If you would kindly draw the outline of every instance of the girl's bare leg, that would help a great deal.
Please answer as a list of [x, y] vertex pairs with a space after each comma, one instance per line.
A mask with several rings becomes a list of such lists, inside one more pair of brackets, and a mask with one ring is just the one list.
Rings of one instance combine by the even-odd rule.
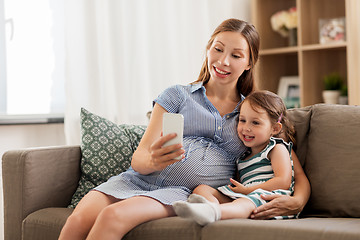
[[72, 213], [68, 218], [60, 234], [59, 240], [81, 240], [85, 239], [90, 230], [94, 223], [98, 215], [104, 208], [117, 201], [115, 198], [109, 196], [97, 191], [89, 191], [79, 203]]
[[207, 185], [200, 185], [194, 189], [193, 193], [196, 194], [200, 195], [206, 198], [208, 201], [216, 203], [225, 203], [232, 202], [232, 199], [224, 195], [216, 189], [211, 187]]
[[103, 209], [97, 218], [89, 234], [87, 239], [92, 240], [96, 240], [100, 239], [105, 240], [119, 240], [128, 232], [139, 224], [152, 220], [158, 219], [175, 215], [175, 214], [171, 206], [164, 205], [156, 200], [148, 197], [137, 196], [112, 204]]
[[200, 195], [204, 197], [211, 202], [220, 204], [221, 215], [221, 219], [246, 218], [249, 218], [251, 213], [256, 207], [253, 202], [245, 198], [241, 198], [234, 200], [226, 196], [217, 190], [207, 185], [200, 185], [194, 189], [193, 193]]
[[219, 205], [221, 212], [221, 219], [226, 219], [245, 218], [249, 218], [252, 212], [256, 207], [254, 203], [248, 199], [244, 198], [240, 198], [228, 203], [224, 203]]
[[221, 219], [248, 218], [252, 212], [255, 208], [255, 205], [249, 200], [245, 198], [241, 198], [233, 200], [219, 192], [219, 191], [213, 188], [206, 185], [199, 185], [193, 192], [194, 194], [190, 196], [188, 202], [182, 201], [178, 201], [173, 203], [173, 207], [178, 216], [192, 219], [201, 225], [205, 225]]

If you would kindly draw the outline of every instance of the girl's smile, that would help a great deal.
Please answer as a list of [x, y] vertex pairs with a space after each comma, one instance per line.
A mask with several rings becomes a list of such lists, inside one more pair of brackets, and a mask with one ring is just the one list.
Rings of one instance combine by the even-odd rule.
[[250, 142], [256, 137], [252, 136], [251, 136], [243, 134], [243, 140], [246, 142]]

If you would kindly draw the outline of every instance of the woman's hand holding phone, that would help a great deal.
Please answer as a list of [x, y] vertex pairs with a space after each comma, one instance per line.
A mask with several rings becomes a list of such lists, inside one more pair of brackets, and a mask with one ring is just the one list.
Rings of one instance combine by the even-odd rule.
[[[170, 140], [176, 138], [176, 133], [172, 133], [162, 136], [157, 140], [150, 146], [150, 161], [153, 169], [157, 171], [163, 170], [163, 169], [172, 164], [179, 161], [180, 160], [184, 157], [183, 155], [185, 151], [182, 147], [182, 144], [175, 144], [168, 146], [164, 147], [164, 144]], [[180, 155], [181, 159], [175, 159], [179, 157]]]
[[[181, 160], [184, 156], [183, 157], [183, 152], [180, 153], [179, 148], [174, 146], [181, 146], [182, 149], [183, 139], [184, 118], [182, 114], [168, 113], [164, 113], [163, 116], [163, 135], [164, 137], [170, 134], [176, 134], [174, 135], [170, 135], [173, 137], [164, 143], [162, 147], [166, 149], [169, 149], [170, 154], [169, 155], [173, 156], [175, 155], [174, 159], [179, 160]], [[167, 147], [173, 146], [176, 149], [171, 149]]]

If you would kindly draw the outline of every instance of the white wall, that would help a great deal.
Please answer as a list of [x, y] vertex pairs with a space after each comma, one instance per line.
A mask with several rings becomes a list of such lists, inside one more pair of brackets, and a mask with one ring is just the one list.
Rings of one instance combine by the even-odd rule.
[[[9, 150], [16, 149], [31, 147], [39, 147], [48, 146], [65, 145], [64, 126], [63, 124], [35, 124], [33, 125], [0, 125], [0, 156], [2, 160], [3, 153]], [[0, 240], [3, 240], [4, 225], [3, 224], [3, 199], [2, 178], [2, 174], [1, 163], [0, 168], [0, 232]]]

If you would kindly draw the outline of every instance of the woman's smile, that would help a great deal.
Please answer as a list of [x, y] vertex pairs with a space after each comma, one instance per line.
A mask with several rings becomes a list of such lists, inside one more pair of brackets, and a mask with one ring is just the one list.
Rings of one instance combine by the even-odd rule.
[[214, 68], [216, 75], [223, 78], [231, 74], [231, 72], [228, 72], [218, 68], [214, 66], [213, 68]]

